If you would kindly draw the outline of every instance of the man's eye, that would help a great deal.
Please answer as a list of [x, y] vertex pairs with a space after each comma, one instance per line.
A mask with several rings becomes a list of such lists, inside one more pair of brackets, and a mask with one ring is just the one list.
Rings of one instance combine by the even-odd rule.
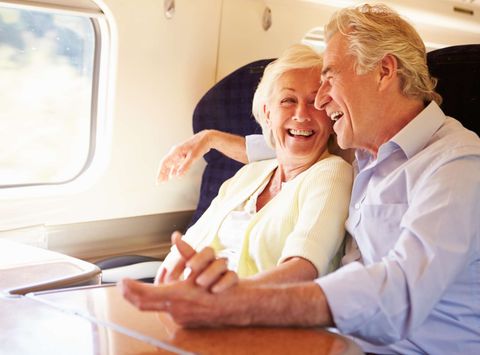
[[281, 103], [295, 103], [295, 99], [291, 98], [285, 98], [281, 100]]
[[331, 76], [327, 76], [329, 77], [324, 77], [320, 82], [320, 86], [321, 88], [324, 84], [328, 84], [331, 85], [333, 81], [333, 77]]

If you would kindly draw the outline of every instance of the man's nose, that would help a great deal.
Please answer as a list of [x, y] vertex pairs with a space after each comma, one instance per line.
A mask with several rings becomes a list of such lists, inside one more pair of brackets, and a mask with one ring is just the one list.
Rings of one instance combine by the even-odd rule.
[[323, 83], [318, 90], [315, 98], [315, 102], [314, 105], [316, 109], [321, 110], [325, 110], [326, 105], [331, 101], [331, 98], [328, 94], [328, 87], [327, 89], [328, 84], [327, 83]]

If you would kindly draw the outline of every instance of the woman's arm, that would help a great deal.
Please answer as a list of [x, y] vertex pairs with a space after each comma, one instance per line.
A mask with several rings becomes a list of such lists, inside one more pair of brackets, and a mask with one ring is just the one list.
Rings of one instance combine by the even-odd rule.
[[309, 261], [300, 257], [292, 257], [274, 268], [257, 274], [239, 281], [246, 285], [262, 285], [281, 284], [305, 281], [310, 281], [314, 279], [318, 276], [315, 266]]

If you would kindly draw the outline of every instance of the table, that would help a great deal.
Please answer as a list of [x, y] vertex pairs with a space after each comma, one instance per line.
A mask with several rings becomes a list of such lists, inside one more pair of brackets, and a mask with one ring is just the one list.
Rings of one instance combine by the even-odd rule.
[[101, 271], [96, 265], [59, 253], [44, 249], [0, 239], [0, 292], [11, 294], [25, 294], [29, 292], [74, 286], [94, 284], [100, 284], [101, 278]]
[[[223, 354], [362, 354], [360, 348], [350, 339], [323, 329], [305, 328], [274, 328], [264, 327], [197, 329], [184, 329], [178, 326], [167, 313], [139, 311], [124, 299], [115, 285], [100, 286], [42, 292], [27, 295], [28, 302], [37, 302], [39, 308], [50, 307], [58, 319], [59, 311], [64, 316], [76, 317], [91, 323], [90, 332], [98, 334], [100, 328], [105, 335], [97, 344], [98, 348], [91, 352], [86, 351], [82, 354], [131, 354], [135, 353], [148, 354]], [[94, 335], [82, 334], [80, 338], [91, 339]], [[82, 331], [88, 333], [88, 329], [84, 327]], [[111, 352], [103, 352], [107, 348]], [[14, 339], [19, 337], [13, 334]]]

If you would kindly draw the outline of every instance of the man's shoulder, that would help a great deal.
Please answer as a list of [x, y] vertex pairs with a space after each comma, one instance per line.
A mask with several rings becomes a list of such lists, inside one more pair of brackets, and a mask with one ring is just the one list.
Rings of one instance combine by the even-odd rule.
[[434, 154], [436, 157], [440, 153], [442, 158], [447, 159], [456, 158], [460, 158], [463, 156], [480, 155], [480, 139], [476, 133], [467, 129], [457, 120], [448, 116], [444, 122], [426, 145], [424, 149], [426, 153]]

